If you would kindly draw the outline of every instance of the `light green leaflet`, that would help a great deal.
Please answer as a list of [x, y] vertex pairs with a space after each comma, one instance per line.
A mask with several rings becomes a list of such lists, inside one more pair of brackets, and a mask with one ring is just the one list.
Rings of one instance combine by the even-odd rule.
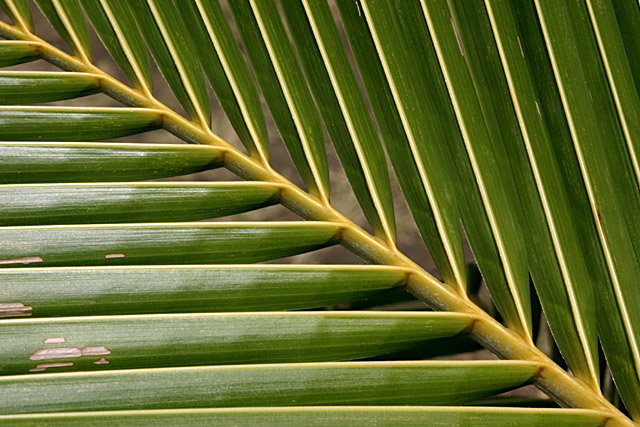
[[0, 40], [0, 67], [10, 66], [32, 61], [38, 59], [38, 44], [36, 43], [21, 41], [12, 41]]
[[265, 165], [269, 165], [269, 142], [265, 118], [258, 93], [244, 59], [221, 7], [217, 2], [188, 1], [180, 4], [180, 9], [193, 31], [192, 36], [195, 45], [206, 47], [216, 54], [206, 55], [197, 55], [217, 97], [242, 142], [250, 154], [260, 159]]
[[93, 94], [99, 91], [100, 84], [98, 76], [86, 73], [56, 72], [6, 72], [0, 71], [0, 104], [5, 105], [28, 104], [55, 101], [80, 97]]
[[[591, 209], [611, 282], [602, 282], [595, 288], [599, 303], [605, 310], [619, 312], [619, 317], [600, 323], [598, 327], [604, 350], [621, 394], [630, 412], [635, 416], [640, 416], [640, 403], [637, 398], [640, 393], [640, 311], [636, 309], [640, 304], [640, 295], [635, 284], [640, 276], [640, 265], [636, 250], [640, 237], [636, 218], [639, 207], [637, 185], [614, 105], [607, 90], [605, 73], [600, 64], [573, 47], [583, 45], [585, 53], [596, 49], [596, 42], [589, 27], [586, 7], [559, 3], [551, 4], [536, 2], [537, 9], [574, 144], [576, 153], [591, 205]], [[568, 33], [561, 23], [569, 16], [581, 17]], [[601, 143], [606, 140], [606, 146]], [[561, 33], [565, 36], [557, 37]]]
[[[409, 349], [427, 341], [456, 336], [471, 326], [473, 318], [458, 314], [436, 313], [352, 312], [321, 312], [299, 312], [192, 314], [93, 317], [89, 323], [84, 317], [60, 317], [52, 319], [15, 319], [1, 322], [0, 331], [10, 344], [0, 347], [0, 357], [3, 361], [0, 375], [26, 374], [33, 372], [99, 371], [121, 369], [200, 365], [233, 365], [238, 364], [310, 362], [360, 359]], [[68, 362], [65, 366], [55, 367], [46, 364]]]
[[400, 361], [396, 362], [360, 362], [295, 363], [143, 369], [11, 376], [0, 377], [0, 414], [37, 412], [111, 410], [134, 409], [269, 406], [349, 405], [365, 404], [374, 405], [414, 404], [452, 405], [470, 402], [531, 383], [540, 370], [532, 363], [516, 361]]
[[108, 427], [122, 425], [151, 425], [198, 424], [222, 426], [288, 425], [303, 425], [313, 427], [320, 427], [330, 425], [369, 425], [402, 427], [423, 426], [427, 418], [430, 426], [439, 427], [449, 427], [453, 425], [471, 425], [479, 427], [507, 427], [524, 424], [531, 427], [563, 427], [569, 425], [577, 427], [598, 427], [607, 422], [607, 415], [597, 411], [562, 409], [461, 407], [391, 406], [378, 407], [374, 406], [329, 406], [315, 407], [258, 408], [203, 409], [199, 410], [131, 411], [118, 411], [63, 413], [0, 416], [0, 421], [6, 426], [37, 426], [44, 421], [51, 426], [85, 426]]
[[7, 13], [14, 23], [15, 25], [28, 32], [33, 32], [33, 22], [30, 8], [28, 0], [0, 0], [0, 7]]
[[[298, 309], [319, 307], [372, 297], [405, 284], [407, 271], [401, 268], [384, 266], [292, 265], [193, 265], [179, 266], [83, 267], [0, 269], [0, 277], [7, 295], [11, 295], [11, 303], [21, 302], [27, 313], [36, 316], [70, 316], [108, 314], [219, 312]], [[21, 310], [5, 308], [5, 316], [10, 317], [8, 313], [20, 314]], [[61, 289], [59, 283], [66, 283]]]
[[[593, 291], [590, 287], [591, 275], [585, 262], [586, 255], [580, 248], [589, 235], [580, 232], [576, 225], [576, 212], [567, 193], [566, 178], [562, 174], [562, 165], [555, 159], [554, 146], [559, 146], [562, 141], [557, 135], [553, 140], [547, 123], [542, 113], [544, 106], [539, 98], [533, 78], [535, 71], [527, 64], [533, 62], [542, 63], [541, 59], [533, 57], [533, 49], [527, 49], [528, 55], [523, 57], [523, 48], [534, 42], [534, 38], [527, 38], [526, 34], [518, 33], [512, 9], [506, 1], [487, 1], [487, 11], [495, 37], [524, 143], [537, 190], [532, 192], [532, 201], [539, 197], [545, 217], [537, 222], [543, 227], [548, 227], [550, 238], [542, 239], [543, 232], [530, 233], [532, 248], [529, 255], [533, 279], [551, 328], [562, 352], [574, 372], [597, 388], [599, 382], [595, 303], [593, 299]], [[531, 213], [540, 208], [535, 206], [526, 210]], [[541, 81], [543, 74], [539, 73], [535, 76]], [[567, 328], [572, 323], [575, 327]]]
[[229, 7], [236, 21], [243, 22], [237, 29], [247, 49], [247, 55], [274, 119], [295, 165], [309, 190], [327, 204], [329, 198], [329, 178], [324, 137], [319, 116], [301, 70], [295, 60], [293, 50], [289, 44], [285, 29], [275, 6], [271, 1], [254, 2], [247, 0], [229, 2]]
[[72, 49], [76, 55], [84, 61], [88, 63], [92, 61], [92, 54], [91, 41], [85, 19], [80, 4], [78, 0], [35, 0], [36, 3], [52, 25], [58, 32]]
[[105, 46], [119, 66], [136, 87], [143, 91], [147, 96], [152, 96], [152, 82], [149, 58], [141, 35], [127, 6], [120, 1], [94, 0], [83, 0], [82, 5], [95, 30]]
[[155, 110], [128, 108], [85, 108], [63, 107], [0, 107], [0, 134], [4, 141], [89, 141], [104, 139], [109, 139], [143, 132], [160, 128], [161, 123], [160, 112]]
[[0, 147], [0, 183], [5, 184], [36, 183], [58, 183], [116, 181], [129, 181], [162, 178], [193, 173], [221, 167], [223, 152], [216, 148], [207, 146], [168, 145], [160, 144], [154, 145], [111, 143], [10, 143], [1, 142]]
[[210, 108], [207, 89], [196, 53], [189, 37], [181, 31], [185, 25], [175, 3], [171, 0], [138, 0], [127, 2], [129, 13], [136, 13], [137, 23], [160, 70], [179, 101], [192, 119], [206, 129], [210, 127]]
[[279, 196], [280, 188], [274, 184], [247, 182], [232, 183], [218, 182], [214, 183], [164, 183], [108, 184], [0, 185], [0, 225], [44, 225], [186, 221], [191, 221], [208, 219], [245, 212], [277, 203]]
[[460, 128], [467, 153], [496, 244], [506, 279], [507, 288], [493, 287], [495, 299], [497, 293], [507, 293], [500, 299], [512, 301], [503, 313], [511, 327], [517, 329], [525, 338], [530, 339], [531, 327], [529, 280], [525, 258], [525, 249], [519, 226], [510, 202], [518, 195], [509, 192], [509, 187], [503, 184], [496, 158], [500, 157], [496, 152], [488, 131], [485, 125], [481, 108], [465, 63], [464, 53], [460, 49], [454, 29], [451, 24], [448, 7], [445, 1], [421, 2], [423, 11], [434, 45], [435, 50]]
[[109, 225], [17, 227], [4, 227], [0, 229], [0, 240], [4, 243], [0, 249], [0, 267], [16, 267], [32, 264], [39, 266], [119, 265], [223, 263], [249, 263], [281, 258], [337, 244], [340, 236], [340, 224], [317, 222], [268, 222], [260, 223], [242, 222], [230, 223], [173, 223]]
[[284, 10], [311, 88], [317, 103], [322, 106], [320, 110], [331, 139], [356, 196], [365, 214], [375, 233], [392, 244], [396, 243], [395, 224], [390, 184], [383, 150], [362, 96], [358, 90], [358, 84], [349, 64], [347, 56], [341, 48], [341, 40], [328, 5], [321, 2], [295, 2], [290, 3]]

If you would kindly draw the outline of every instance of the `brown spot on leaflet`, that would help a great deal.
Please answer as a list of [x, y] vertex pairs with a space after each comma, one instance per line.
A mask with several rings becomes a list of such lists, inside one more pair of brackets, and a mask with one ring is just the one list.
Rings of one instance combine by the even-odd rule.
[[0, 304], [0, 318], [13, 317], [26, 317], [33, 315], [30, 311], [34, 308], [26, 305], [20, 302], [4, 302]]
[[47, 348], [39, 349], [31, 355], [30, 354], [29, 359], [34, 361], [43, 360], [57, 359], [72, 358], [79, 358], [82, 354], [79, 348], [71, 347], [60, 347], [58, 348]]
[[25, 257], [10, 259], [0, 260], [0, 265], [20, 264], [27, 265], [32, 263], [43, 262], [44, 260], [42, 257], [38, 256], [25, 256]]
[[104, 346], [86, 346], [81, 349], [76, 347], [41, 348], [28, 357], [35, 361], [42, 360], [62, 359], [71, 358], [78, 358], [82, 356], [102, 356], [111, 354], [110, 350]]
[[104, 346], [89, 346], [81, 348], [81, 352], [82, 356], [99, 356], [112, 354], [110, 350]]
[[105, 259], [123, 258], [125, 257], [125, 254], [121, 253], [110, 253], [112, 254], [107, 254], [105, 255]]
[[32, 368], [28, 371], [33, 372], [40, 372], [44, 371], [49, 368], [65, 367], [69, 367], [74, 365], [74, 363], [72, 362], [54, 362], [52, 363], [46, 363], [38, 364], [33, 368]]

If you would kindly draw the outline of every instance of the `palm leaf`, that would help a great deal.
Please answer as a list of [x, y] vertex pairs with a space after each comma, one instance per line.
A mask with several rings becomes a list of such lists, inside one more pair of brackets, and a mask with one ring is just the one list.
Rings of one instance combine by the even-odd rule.
[[601, 426], [607, 419], [606, 415], [597, 411], [540, 409], [469, 407], [452, 408], [432, 406], [399, 407], [395, 406], [353, 406], [351, 407], [301, 407], [213, 409], [85, 412], [44, 414], [16, 415], [3, 418], [3, 422], [8, 426], [35, 424], [45, 422], [50, 425], [81, 426], [90, 423], [97, 426], [128, 425], [144, 423], [152, 425], [168, 425], [184, 423], [195, 425], [200, 424], [227, 425], [231, 426], [244, 425], [302, 425], [321, 426], [335, 424], [351, 425], [361, 423], [378, 423], [383, 425], [414, 426], [422, 425], [427, 418], [432, 425], [445, 427], [458, 424], [470, 424], [489, 427], [502, 426], [510, 426], [527, 419], [527, 425], [541, 427], [550, 425]]
[[[1, 0], [0, 33], [0, 157], [0, 422], [9, 425], [100, 425], [213, 423], [222, 425], [362, 423], [454, 425], [634, 425], [640, 418], [639, 294], [638, 290], [640, 229], [634, 216], [640, 207], [637, 152], [639, 99], [635, 33], [640, 11], [636, 0], [571, 2], [517, 1], [371, 0], [352, 2], [244, 0], [220, 4], [214, 0], [73, 0]], [[434, 270], [417, 265], [423, 253], [401, 251], [413, 221], [394, 205], [406, 204], [434, 262]], [[340, 213], [338, 188], [351, 190], [366, 219]], [[503, 360], [475, 360], [464, 352], [477, 349], [471, 338]], [[280, 204], [304, 220], [283, 220], [263, 208]], [[98, 52], [107, 50], [133, 87], [118, 78]], [[325, 140], [325, 129], [344, 171], [337, 170]], [[465, 235], [478, 269], [465, 266]], [[364, 261], [337, 265], [347, 249]], [[223, 167], [246, 181], [214, 178]], [[97, 105], [96, 92], [116, 99], [109, 106]], [[329, 263], [317, 249], [341, 249]], [[221, 109], [237, 135], [219, 126]], [[548, 396], [517, 390], [532, 383]], [[65, 41], [72, 55], [51, 43], [57, 36]], [[397, 192], [386, 162], [392, 164], [401, 192]], [[284, 146], [296, 170], [284, 166]], [[279, 139], [261, 105], [268, 105]], [[170, 135], [163, 144], [149, 142], [159, 134]]]

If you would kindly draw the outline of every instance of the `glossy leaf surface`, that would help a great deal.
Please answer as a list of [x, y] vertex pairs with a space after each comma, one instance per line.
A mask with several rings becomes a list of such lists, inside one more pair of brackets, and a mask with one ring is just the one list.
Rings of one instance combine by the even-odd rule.
[[161, 123], [161, 119], [158, 111], [141, 109], [111, 108], [82, 109], [70, 107], [0, 107], [0, 133], [4, 141], [90, 141], [115, 138], [140, 133], [159, 128]]
[[114, 314], [202, 312], [220, 312], [298, 309], [319, 307], [367, 298], [404, 284], [407, 272], [399, 268], [383, 266], [304, 266], [248, 265], [232, 266], [186, 266], [47, 268], [0, 269], [1, 288], [7, 304], [18, 303], [31, 308], [17, 313], [9, 307], [3, 308], [5, 317], [27, 314], [39, 317], [46, 316], [101, 315]]
[[[0, 351], [0, 423], [218, 424], [549, 425], [611, 425], [631, 427], [640, 415], [638, 282], [640, 237], [637, 144], [640, 4], [638, 0], [557, 2], [503, 0], [465, 1], [427, 0], [290, 1], [260, 0], [0, 0], [0, 67], [20, 66], [0, 71]], [[528, 389], [502, 395], [531, 383], [547, 395]], [[482, 347], [503, 360], [477, 360], [490, 357]], [[231, 214], [227, 221], [206, 221]]]
[[52, 73], [0, 72], [0, 104], [28, 104], [55, 101], [80, 97], [98, 92], [100, 85], [99, 81], [96, 77], [89, 74], [71, 73]]
[[431, 426], [448, 427], [452, 425], [468, 425], [488, 427], [508, 427], [522, 423], [535, 427], [559, 426], [596, 427], [607, 421], [605, 415], [596, 411], [533, 409], [458, 407], [410, 407], [388, 406], [382, 407], [368, 406], [349, 407], [294, 407], [276, 408], [177, 410], [135, 411], [112, 411], [83, 413], [0, 416], [0, 420], [8, 426], [36, 425], [44, 420], [50, 425], [81, 426], [89, 424], [97, 426], [129, 425], [133, 423], [137, 425], [150, 425], [182, 423], [200, 424], [213, 424], [223, 426], [237, 426], [297, 424], [311, 426], [323, 426], [343, 423], [352, 425], [362, 423], [401, 427], [410, 426], [422, 426], [427, 417]]
[[36, 60], [38, 57], [37, 44], [28, 42], [18, 41], [10, 41], [0, 40], [0, 67], [4, 67], [19, 64]]
[[93, 27], [112, 56], [122, 70], [137, 87], [144, 90], [146, 94], [151, 94], [152, 83], [151, 70], [148, 56], [141, 36], [133, 18], [130, 14], [126, 4], [120, 1], [88, 0], [83, 0], [82, 4], [85, 12], [92, 23]]
[[[45, 372], [85, 371], [173, 366], [330, 361], [359, 359], [403, 350], [434, 339], [454, 336], [463, 332], [472, 322], [471, 318], [455, 314], [434, 313], [398, 314], [391, 312], [332, 312], [288, 313], [276, 313], [121, 316], [92, 317], [90, 321], [82, 317], [26, 320], [20, 319], [3, 321], [0, 326], [3, 336], [12, 344], [0, 346], [0, 358], [4, 360], [0, 375]], [[48, 363], [71, 362], [72, 366], [47, 367]]]
[[0, 239], [4, 242], [0, 252], [0, 267], [16, 267], [35, 263], [37, 266], [94, 265], [177, 264], [208, 263], [243, 263], [264, 261], [293, 255], [336, 244], [340, 234], [340, 226], [332, 223], [212, 223], [207, 224], [175, 223], [130, 225], [13, 227], [0, 228]]
[[222, 161], [222, 153], [215, 148], [172, 145], [150, 145], [91, 143], [0, 143], [0, 183], [43, 183], [121, 181], [153, 179], [193, 173], [219, 167]]
[[319, 2], [292, 2], [284, 11], [290, 26], [310, 83], [310, 88], [318, 104], [323, 106], [320, 111], [337, 153], [358, 200], [375, 233], [391, 243], [395, 242], [395, 222], [390, 184], [382, 147], [377, 136], [373, 123], [367, 111], [363, 97], [357, 90], [357, 81], [350, 68], [348, 57], [336, 48], [341, 45], [340, 36], [335, 26], [329, 7]]
[[292, 47], [285, 43], [286, 35], [283, 24], [278, 16], [276, 7], [271, 0], [264, 2], [252, 2], [248, 0], [229, 3], [229, 7], [235, 19], [244, 23], [237, 28], [244, 44], [249, 48], [247, 56], [256, 72], [256, 76], [284, 142], [297, 169], [310, 191], [325, 200], [329, 200], [329, 184], [328, 169], [322, 127], [317, 111], [313, 107], [313, 101], [300, 69], [294, 60]]
[[264, 183], [223, 183], [209, 184], [147, 183], [149, 184], [41, 185], [24, 185], [0, 186], [0, 225], [36, 225], [152, 222], [202, 220], [240, 213], [274, 204], [278, 201], [279, 187]]
[[253, 81], [239, 48], [235, 42], [232, 31], [227, 22], [221, 7], [217, 2], [207, 2], [198, 1], [185, 3], [181, 10], [187, 21], [193, 23], [193, 33], [194, 43], [209, 47], [216, 55], [200, 55], [199, 59], [216, 95], [243, 144], [251, 154], [268, 164], [269, 143], [266, 122], [263, 114], [257, 89]]
[[[333, 363], [222, 366], [214, 367], [173, 368], [17, 376], [0, 377], [0, 414], [10, 413], [93, 410], [217, 407], [339, 405], [367, 404], [372, 405], [393, 405], [398, 403], [443, 405], [463, 403], [524, 385], [532, 381], [539, 370], [533, 365], [525, 362], [345, 362]], [[357, 385], [351, 380], [354, 376], [363, 381]]]

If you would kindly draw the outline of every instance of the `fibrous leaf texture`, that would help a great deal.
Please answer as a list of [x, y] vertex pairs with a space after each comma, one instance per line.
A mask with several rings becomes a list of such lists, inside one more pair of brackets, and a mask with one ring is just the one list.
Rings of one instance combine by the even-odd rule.
[[232, 0], [0, 0], [0, 422], [4, 425], [329, 425], [528, 425], [631, 426], [640, 420], [640, 221], [640, 127], [639, 54], [640, 3], [635, 0], [550, 1], [546, 0]]

